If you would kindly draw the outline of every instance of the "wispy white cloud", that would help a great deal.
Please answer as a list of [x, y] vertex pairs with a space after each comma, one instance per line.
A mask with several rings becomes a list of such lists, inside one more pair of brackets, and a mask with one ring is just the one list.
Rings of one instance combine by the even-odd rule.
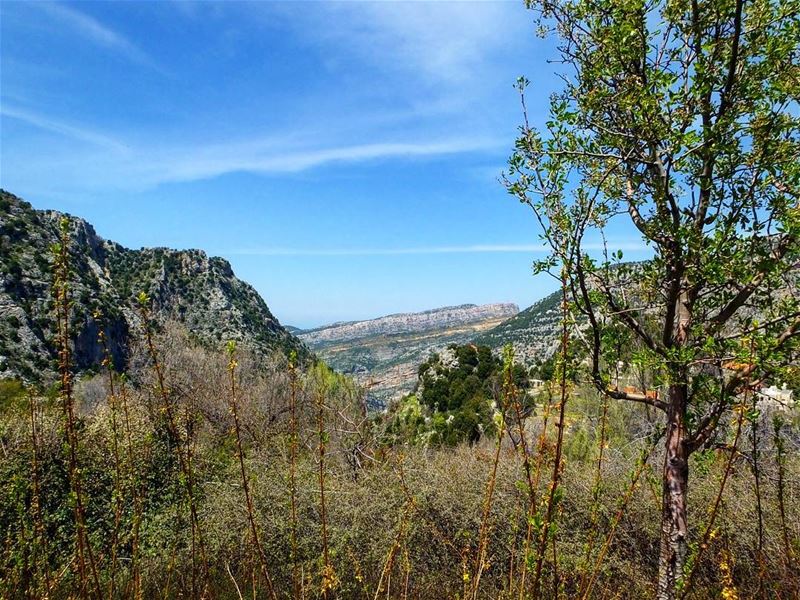
[[272, 173], [295, 173], [337, 162], [352, 163], [386, 159], [443, 156], [497, 148], [501, 142], [489, 139], [454, 138], [450, 139], [401, 142], [392, 141], [350, 145], [345, 144], [321, 148], [311, 146], [287, 149], [292, 143], [271, 142], [266, 148], [259, 148], [259, 144], [255, 141], [196, 150], [181, 148], [166, 151], [168, 161], [164, 155], [151, 162], [153, 174], [158, 180], [167, 181], [194, 180], [212, 177], [232, 172]]
[[[418, 255], [490, 253], [544, 253], [548, 251], [544, 245], [528, 244], [478, 244], [476, 245], [440, 246], [393, 248], [330, 248], [326, 249], [302, 248], [260, 248], [238, 249], [221, 252], [221, 254], [232, 256], [313, 256], [328, 257]], [[648, 250], [647, 246], [640, 242], [630, 241], [609, 242], [609, 249], [637, 252], [643, 252]], [[591, 251], [603, 250], [603, 245], [599, 243], [590, 243], [583, 246], [584, 250]]]
[[329, 140], [307, 140], [300, 136], [291, 136], [248, 140], [227, 144], [204, 144], [200, 141], [183, 143], [155, 143], [148, 139], [139, 139], [134, 135], [116, 139], [80, 125], [67, 123], [29, 111], [3, 105], [0, 109], [3, 118], [13, 118], [56, 135], [85, 142], [97, 148], [49, 144], [47, 153], [40, 155], [5, 155], [6, 175], [12, 177], [7, 183], [39, 190], [42, 181], [41, 174], [46, 172], [56, 179], [60, 188], [95, 189], [144, 190], [164, 184], [207, 180], [233, 173], [246, 173], [268, 175], [296, 174], [335, 164], [359, 164], [409, 160], [436, 160], [457, 155], [483, 154], [505, 148], [503, 140], [487, 138], [444, 138], [379, 141], [367, 144], [350, 144]]
[[30, 6], [35, 6], [53, 20], [77, 33], [96, 44], [118, 52], [133, 62], [146, 65], [155, 66], [150, 56], [122, 34], [112, 29], [90, 16], [73, 8], [60, 3], [48, 2], [31, 2]]
[[[500, 109], [488, 110], [495, 87], [486, 85], [498, 68], [497, 53], [511, 43], [512, 33], [525, 24], [519, 17], [524, 9], [513, 3], [431, 3], [360, 2], [305, 5], [290, 3], [200, 3], [185, 7], [199, 22], [212, 17], [220, 20], [218, 30], [245, 28], [241, 21], [265, 28], [262, 35], [291, 39], [298, 52], [338, 62], [340, 73], [332, 75], [337, 87], [312, 85], [288, 105], [265, 116], [249, 101], [260, 94], [246, 93], [239, 99], [206, 106], [204, 97], [184, 109], [173, 119], [119, 115], [114, 122], [125, 124], [106, 135], [92, 119], [93, 111], [85, 110], [85, 123], [64, 122], [57, 106], [37, 113], [26, 108], [41, 105], [19, 100], [3, 114], [47, 131], [88, 142], [101, 148], [126, 149], [125, 153], [106, 153], [90, 148], [67, 148], [47, 142], [42, 153], [34, 140], [30, 152], [7, 152], [5, 157], [14, 181], [36, 189], [43, 184], [41, 172], [48, 172], [61, 188], [142, 190], [165, 183], [205, 180], [235, 172], [266, 174], [297, 173], [333, 164], [355, 164], [373, 161], [420, 159], [482, 153], [505, 156], [509, 143]], [[55, 23], [89, 41], [140, 63], [151, 63], [150, 58], [129, 38], [72, 5], [53, 3], [30, 3]], [[23, 148], [24, 134], [6, 141], [7, 148]]]
[[46, 157], [29, 156], [11, 169], [11, 161], [8, 169], [22, 185], [36, 187], [43, 169], [58, 174], [59, 185], [69, 187], [73, 182], [82, 188], [142, 190], [166, 183], [198, 181], [238, 172], [272, 175], [298, 173], [336, 163], [356, 164], [374, 161], [445, 157], [460, 154], [485, 152], [504, 147], [501, 139], [463, 137], [378, 141], [366, 144], [351, 144], [335, 139], [319, 139], [299, 133], [245, 140], [223, 144], [204, 144], [200, 141], [155, 144], [149, 139], [140, 140], [134, 135], [125, 143], [82, 126], [63, 122], [34, 112], [4, 105], [0, 110], [3, 116], [17, 119], [45, 131], [87, 142], [110, 152], [103, 152], [87, 148], [80, 152], [71, 147], [51, 147]]
[[122, 152], [127, 149], [124, 144], [113, 138], [84, 127], [65, 123], [31, 111], [8, 105], [4, 102], [0, 107], [0, 115], [22, 121], [37, 128], [108, 149]]

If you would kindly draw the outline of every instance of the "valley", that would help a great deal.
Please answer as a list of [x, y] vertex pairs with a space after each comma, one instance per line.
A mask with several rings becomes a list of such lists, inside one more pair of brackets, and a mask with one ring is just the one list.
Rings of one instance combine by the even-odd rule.
[[367, 388], [371, 405], [378, 408], [412, 390], [416, 382], [418, 367], [433, 352], [441, 351], [449, 345], [468, 343], [517, 315], [520, 311], [514, 303], [498, 303], [479, 306], [472, 304], [441, 308], [417, 313], [396, 314], [369, 320], [334, 324], [296, 333], [315, 353], [334, 369], [353, 376], [359, 383]]

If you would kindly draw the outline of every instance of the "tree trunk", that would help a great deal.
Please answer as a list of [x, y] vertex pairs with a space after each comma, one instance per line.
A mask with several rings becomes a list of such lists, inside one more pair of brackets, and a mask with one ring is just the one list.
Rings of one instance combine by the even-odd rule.
[[687, 551], [687, 519], [686, 500], [688, 476], [688, 451], [685, 441], [686, 429], [685, 425], [686, 387], [680, 384], [672, 384], [669, 389], [668, 425], [666, 435], [666, 450], [663, 475], [661, 539], [660, 544], [658, 589], [657, 600], [673, 600], [676, 596], [676, 587], [682, 577]]

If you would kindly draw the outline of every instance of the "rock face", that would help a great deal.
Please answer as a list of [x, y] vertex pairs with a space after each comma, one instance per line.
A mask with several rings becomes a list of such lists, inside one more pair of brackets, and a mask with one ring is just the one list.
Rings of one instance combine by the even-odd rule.
[[[280, 325], [253, 287], [236, 278], [228, 261], [210, 256], [199, 250], [180, 251], [163, 248], [132, 250], [98, 236], [90, 223], [68, 215], [70, 223], [71, 295], [73, 302], [72, 331], [75, 367], [80, 370], [96, 367], [102, 358], [103, 351], [96, 338], [101, 327], [105, 330], [113, 358], [118, 368], [124, 367], [132, 335], [138, 335], [139, 318], [132, 300], [142, 290], [151, 297], [153, 314], [159, 320], [174, 320], [182, 324], [202, 342], [215, 346], [232, 339], [259, 352], [296, 351], [302, 358], [309, 355], [307, 348]], [[66, 215], [53, 211], [39, 211], [10, 193], [0, 190], [0, 378], [22, 378], [29, 381], [46, 381], [54, 376], [55, 362], [51, 246], [59, 240], [59, 222]]]
[[478, 306], [471, 304], [436, 309], [418, 313], [395, 314], [370, 320], [334, 324], [301, 332], [298, 336], [333, 368], [352, 375], [361, 383], [369, 387], [373, 406], [378, 407], [412, 390], [417, 379], [418, 365], [425, 360], [431, 352], [440, 351], [451, 344], [461, 344], [469, 342], [482, 332], [494, 327], [518, 313], [516, 304], [500, 303]]

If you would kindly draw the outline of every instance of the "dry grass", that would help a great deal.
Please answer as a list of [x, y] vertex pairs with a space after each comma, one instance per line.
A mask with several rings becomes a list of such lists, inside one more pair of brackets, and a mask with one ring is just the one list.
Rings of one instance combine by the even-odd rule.
[[[0, 435], [4, 460], [0, 466], [0, 598], [39, 598], [100, 597], [138, 598], [223, 597], [269, 597], [253, 535], [254, 527], [278, 598], [465, 598], [527, 598], [530, 591], [530, 532], [531, 497], [539, 510], [549, 497], [558, 431], [544, 427], [545, 406], [519, 426], [509, 410], [506, 423], [531, 443], [529, 459], [508, 437], [452, 448], [382, 446], [380, 420], [365, 419], [357, 390], [344, 379], [318, 367], [293, 372], [284, 358], [258, 362], [242, 349], [232, 370], [226, 356], [193, 347], [182, 333], [168, 327], [152, 338], [162, 370], [163, 390], [145, 348], [133, 357], [128, 383], [112, 392], [107, 374], [85, 389], [101, 389], [116, 401], [95, 404], [76, 395], [77, 464], [81, 467], [88, 539], [96, 554], [99, 586], [86, 586], [76, 569], [75, 521], [69, 505], [69, 471], [58, 402], [39, 396], [3, 406]], [[560, 488], [564, 491], [552, 516], [558, 571], [550, 541], [540, 569], [543, 597], [644, 598], [653, 596], [657, 566], [661, 448], [640, 459], [653, 443], [646, 434], [653, 429], [643, 408], [610, 405], [605, 417], [595, 394], [574, 390], [565, 422]], [[698, 557], [690, 598], [711, 598], [733, 589], [739, 597], [797, 597], [800, 590], [796, 559], [800, 529], [800, 465], [797, 427], [783, 424], [778, 446], [767, 415], [761, 417], [759, 459], [762, 536], [749, 447], [749, 424], [744, 422], [739, 451], [713, 450], [693, 457], [689, 499], [695, 541], [702, 539], [723, 478], [729, 472], [704, 551]], [[195, 518], [191, 515], [185, 477], [162, 416], [164, 389], [174, 411], [185, 461], [191, 451]], [[198, 544], [202, 537], [208, 568], [205, 577]], [[728, 444], [734, 439], [736, 422], [729, 423]], [[603, 440], [608, 444], [600, 463], [597, 452]]]

